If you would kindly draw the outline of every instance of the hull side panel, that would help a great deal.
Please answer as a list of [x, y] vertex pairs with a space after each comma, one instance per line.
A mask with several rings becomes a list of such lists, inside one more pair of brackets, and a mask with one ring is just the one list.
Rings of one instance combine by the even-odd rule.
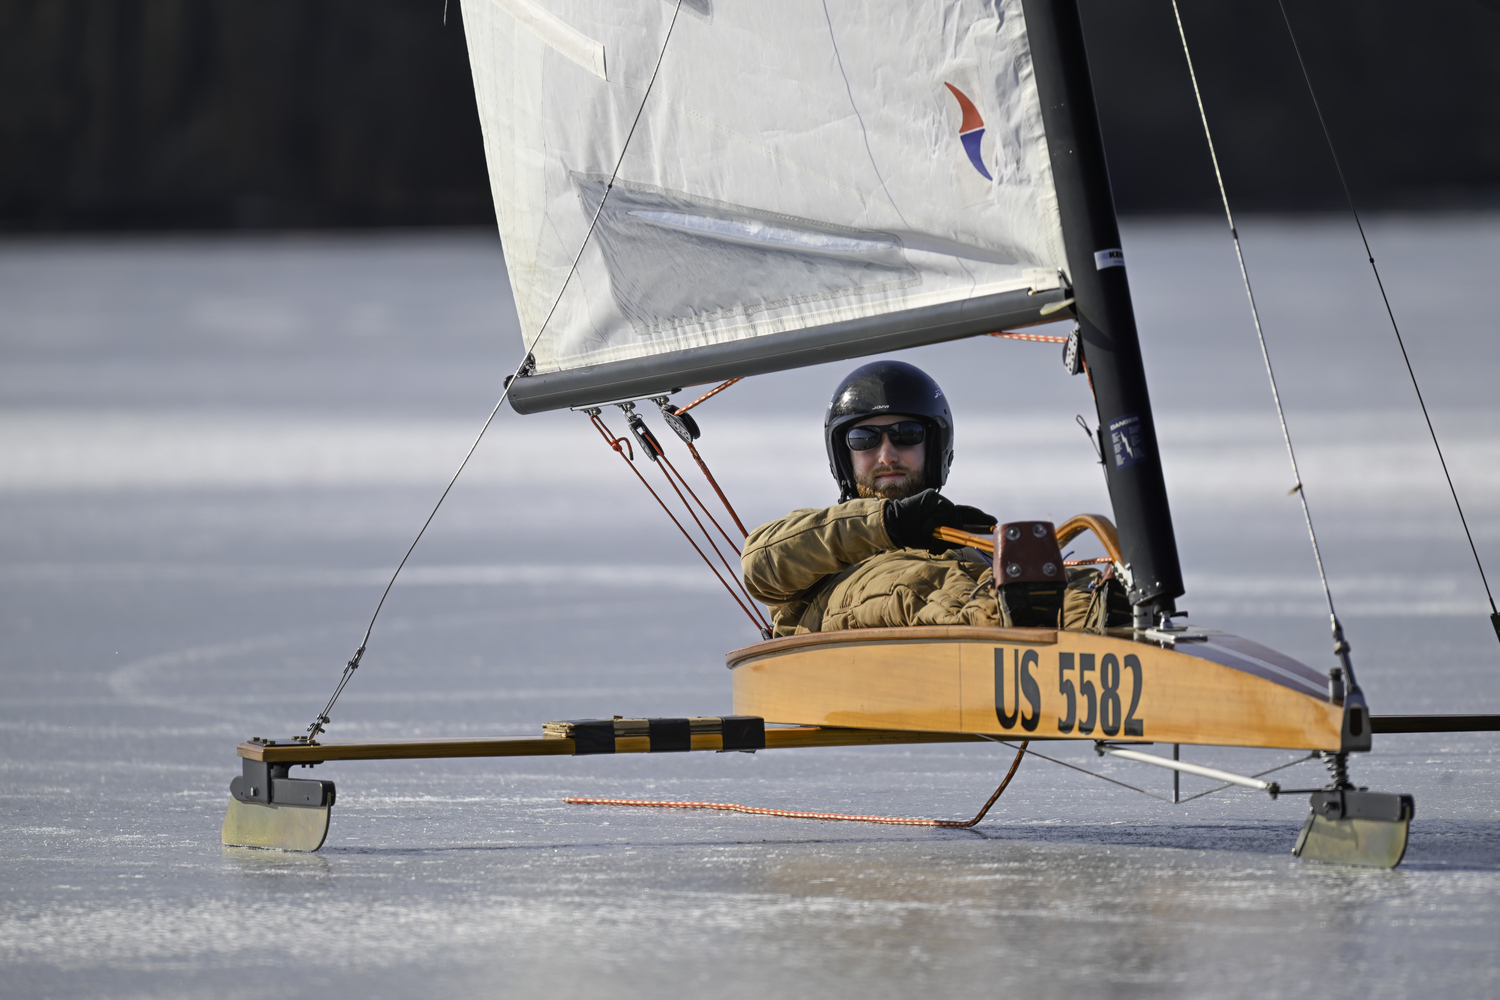
[[861, 728], [981, 733], [1006, 737], [1160, 742], [1339, 750], [1342, 706], [1304, 689], [1183, 652], [1121, 638], [1058, 631], [1053, 642], [934, 638], [871, 642], [852, 639], [758, 651], [753, 646], [731, 663], [735, 713], [761, 716], [769, 722]]

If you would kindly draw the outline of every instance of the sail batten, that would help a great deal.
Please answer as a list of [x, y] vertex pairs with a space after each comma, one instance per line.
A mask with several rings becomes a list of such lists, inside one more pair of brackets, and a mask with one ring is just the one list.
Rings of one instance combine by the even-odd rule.
[[[534, 370], [511, 389], [516, 408], [538, 409], [616, 397], [604, 386], [651, 384], [653, 390], [849, 357], [1036, 322], [1068, 261], [1020, 0], [885, 0], [684, 4], [663, 52], [673, 3], [624, 6], [602, 0], [464, 0], [466, 27], [499, 224], [525, 344], [534, 344]], [[599, 45], [599, 73], [589, 70], [579, 39]], [[621, 148], [639, 111], [639, 123], [622, 158]]]
[[550, 13], [535, 0], [490, 0], [514, 18], [545, 44], [602, 79], [607, 79], [604, 46], [575, 29]]

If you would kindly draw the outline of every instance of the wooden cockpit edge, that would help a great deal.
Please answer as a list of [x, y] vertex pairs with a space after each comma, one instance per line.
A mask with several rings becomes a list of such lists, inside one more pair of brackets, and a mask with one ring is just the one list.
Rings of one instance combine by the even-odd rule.
[[1052, 645], [1057, 642], [1057, 629], [972, 626], [908, 626], [817, 632], [774, 638], [730, 651], [726, 656], [726, 667], [732, 669], [739, 663], [753, 658], [812, 646], [880, 643], [950, 641], [1017, 643]]

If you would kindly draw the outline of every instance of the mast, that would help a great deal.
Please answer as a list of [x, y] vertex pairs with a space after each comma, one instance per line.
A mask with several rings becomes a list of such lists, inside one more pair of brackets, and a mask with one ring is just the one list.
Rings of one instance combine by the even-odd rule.
[[1174, 601], [1184, 590], [1126, 272], [1076, 0], [1022, 0], [1065, 241], [1085, 359], [1095, 397], [1108, 484], [1124, 560], [1130, 570], [1130, 601], [1136, 606], [1136, 625], [1154, 624], [1158, 614], [1174, 610]]

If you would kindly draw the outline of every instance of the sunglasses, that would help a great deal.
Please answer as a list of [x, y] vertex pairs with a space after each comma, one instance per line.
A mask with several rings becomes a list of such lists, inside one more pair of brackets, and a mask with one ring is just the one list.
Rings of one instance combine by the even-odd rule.
[[883, 437], [888, 437], [894, 447], [901, 448], [908, 448], [922, 443], [925, 439], [926, 427], [919, 421], [909, 420], [886, 425], [869, 425], [853, 427], [847, 431], [845, 437], [846, 443], [852, 451], [862, 451], [878, 448]]

